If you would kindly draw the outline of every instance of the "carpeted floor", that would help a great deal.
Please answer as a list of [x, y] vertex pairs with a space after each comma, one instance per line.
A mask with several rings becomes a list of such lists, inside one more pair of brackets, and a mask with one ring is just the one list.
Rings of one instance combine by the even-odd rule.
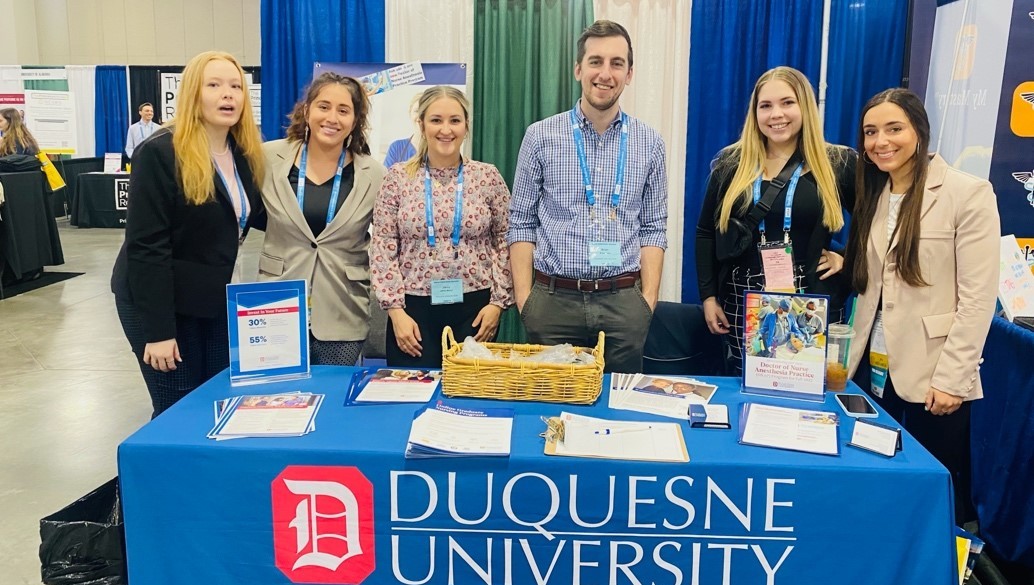
[[2, 292], [0, 295], [0, 300], [13, 297], [24, 293], [29, 292], [82, 275], [82, 272], [70, 272], [44, 271], [39, 277], [34, 279], [3, 285]]

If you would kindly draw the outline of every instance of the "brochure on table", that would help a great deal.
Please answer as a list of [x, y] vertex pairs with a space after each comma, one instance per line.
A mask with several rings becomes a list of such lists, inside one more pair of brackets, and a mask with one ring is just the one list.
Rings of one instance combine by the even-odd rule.
[[271, 282], [251, 283], [236, 283], [227, 285], [227, 312], [229, 332], [229, 349], [231, 384], [235, 386], [310, 377], [308, 338], [307, 283], [304, 279]]
[[744, 403], [741, 407], [739, 426], [739, 442], [744, 444], [835, 456], [839, 454], [838, 432], [839, 418], [837, 414], [831, 412], [794, 409], [755, 403]]
[[817, 401], [822, 401], [826, 374], [826, 327], [828, 320], [829, 297], [819, 295], [802, 295], [756, 291], [745, 292], [744, 309], [744, 361], [742, 385], [744, 392]]
[[426, 403], [431, 399], [438, 388], [442, 374], [440, 370], [416, 369], [402, 369], [383, 368], [374, 370], [361, 370], [354, 374], [349, 389], [346, 405], [380, 404], [393, 403]]
[[121, 173], [122, 167], [122, 153], [105, 153], [104, 158], [104, 162], [103, 173], [108, 174], [116, 174]]
[[236, 396], [214, 402], [216, 420], [215, 425], [207, 436], [212, 439], [221, 440], [252, 437], [287, 437], [302, 436], [315, 430], [315, 419], [325, 395], [294, 391], [281, 394]]
[[999, 285], [999, 300], [1002, 306], [1005, 317], [1011, 321], [1018, 317], [1029, 317], [1034, 316], [1034, 276], [1026, 259], [1021, 251], [1015, 236], [1010, 234], [1001, 238]]
[[405, 454], [407, 458], [491, 456], [496, 457], [507, 457], [510, 453], [514, 410], [509, 408], [498, 408], [476, 409], [461, 407], [453, 403], [440, 400], [433, 405], [418, 411], [413, 421]]
[[689, 418], [689, 407], [693, 404], [707, 404], [711, 399], [717, 390], [717, 386], [692, 378], [673, 376], [651, 376], [640, 374], [627, 374], [611, 373], [608, 406], [613, 409], [641, 412], [685, 420]]

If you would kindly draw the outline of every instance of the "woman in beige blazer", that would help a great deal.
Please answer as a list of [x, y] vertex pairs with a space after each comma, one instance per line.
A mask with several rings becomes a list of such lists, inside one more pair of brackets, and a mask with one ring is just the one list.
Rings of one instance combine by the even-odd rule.
[[310, 314], [310, 353], [312, 364], [355, 365], [369, 331], [370, 273], [368, 251], [373, 204], [386, 169], [371, 157], [367, 139], [369, 102], [359, 81], [328, 72], [314, 80], [291, 114], [286, 139], [264, 144], [268, 170], [262, 189], [268, 217], [264, 244], [259, 263], [259, 280], [304, 279], [308, 281]]
[[956, 491], [956, 521], [961, 525], [969, 514], [969, 402], [982, 397], [979, 371], [982, 350], [996, 306], [1000, 226], [995, 195], [989, 182], [952, 168], [938, 155], [927, 155], [931, 128], [920, 98], [906, 89], [889, 89], [873, 97], [863, 109], [860, 142], [862, 153], [846, 262], [854, 289], [859, 293], [854, 320], [858, 341], [851, 346], [850, 368], [855, 380], [951, 471]]

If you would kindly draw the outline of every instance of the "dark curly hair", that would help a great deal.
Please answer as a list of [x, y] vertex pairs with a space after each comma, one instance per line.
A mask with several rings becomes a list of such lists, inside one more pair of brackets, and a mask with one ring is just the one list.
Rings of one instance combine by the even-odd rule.
[[368, 140], [370, 103], [361, 83], [353, 78], [344, 76], [331, 72], [326, 72], [314, 79], [304, 92], [304, 97], [297, 102], [288, 118], [290, 123], [286, 130], [287, 138], [292, 141], [302, 141], [306, 139], [307, 122], [306, 117], [309, 108], [324, 87], [331, 84], [337, 84], [345, 87], [351, 95], [355, 117], [354, 126], [345, 144], [346, 149], [354, 155], [371, 155]]

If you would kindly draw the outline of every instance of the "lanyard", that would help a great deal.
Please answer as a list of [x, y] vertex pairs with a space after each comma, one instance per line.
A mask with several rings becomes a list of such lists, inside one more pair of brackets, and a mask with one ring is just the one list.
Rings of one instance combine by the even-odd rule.
[[[802, 172], [803, 164], [799, 164], [793, 173], [788, 183], [787, 192], [785, 199], [783, 224], [784, 234], [784, 242], [788, 242], [791, 225], [792, 205], [796, 187]], [[761, 193], [760, 189], [762, 181], [760, 177], [753, 183], [753, 199], [756, 206], [761, 197]], [[765, 243], [765, 223], [763, 219], [758, 224], [758, 229], [761, 235], [762, 243]]]
[[[247, 201], [240, 176], [234, 159], [233, 163], [234, 173], [237, 184], [241, 210], [239, 218], [239, 225], [241, 232], [245, 229], [248, 217], [247, 208]], [[227, 192], [232, 197], [228, 183], [217, 162], [213, 161], [215, 169]]]
[[[429, 163], [425, 157], [425, 204], [428, 246], [435, 248], [437, 243], [433, 215], [433, 191]], [[462, 223], [463, 194], [464, 178], [463, 169], [464, 165], [461, 158], [458, 172], [455, 202], [454, 222], [452, 236], [452, 241], [454, 248], [459, 246]]]
[[[579, 161], [587, 202], [591, 210], [596, 203], [593, 184], [589, 169], [586, 154], [584, 136], [576, 112], [577, 107], [570, 111], [570, 115], [577, 154]], [[623, 181], [627, 157], [628, 143], [628, 115], [621, 111], [621, 129], [620, 146], [615, 179], [615, 184], [611, 198], [612, 212], [618, 208]]]
[[[140, 128], [140, 140], [141, 142], [153, 133], [153, 122], [146, 125], [141, 124], [139, 130]], [[149, 131], [145, 135], [145, 127]]]
[[[336, 212], [340, 189], [343, 170], [345, 164], [346, 150], [343, 149], [339, 159], [331, 194], [326, 217], [326, 225], [330, 224]], [[297, 192], [297, 197], [300, 209], [304, 211], [307, 159], [307, 144], [302, 144]]]

